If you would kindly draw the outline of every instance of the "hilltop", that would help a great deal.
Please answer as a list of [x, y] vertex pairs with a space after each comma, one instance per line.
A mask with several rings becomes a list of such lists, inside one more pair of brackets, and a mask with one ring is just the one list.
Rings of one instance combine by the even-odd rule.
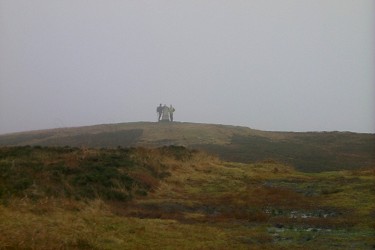
[[132, 123], [106, 124], [80, 127], [64, 128], [24, 132], [5, 135], [0, 135], [0, 145], [10, 145], [14, 146], [27, 145], [58, 146], [65, 146], [110, 147], [151, 146], [176, 145], [187, 146], [201, 144], [217, 144], [221, 145], [230, 143], [231, 138], [234, 134], [245, 135], [256, 135], [270, 137], [274, 137], [277, 133], [259, 131], [244, 127], [224, 125], [194, 123], [170, 122], [134, 122]]
[[152, 148], [169, 145], [182, 146], [193, 149], [199, 149], [218, 156], [223, 160], [245, 163], [268, 161], [276, 161], [291, 165], [302, 171], [313, 172], [332, 170], [353, 169], [374, 166], [375, 134], [365, 134], [346, 132], [273, 132], [257, 130], [245, 127], [213, 124], [185, 123], [177, 122], [169, 123], [136, 122], [132, 123], [108, 124], [71, 128], [64, 128], [17, 133], [0, 136], [0, 146], [13, 146], [30, 145], [83, 147], [94, 148], [141, 147]]

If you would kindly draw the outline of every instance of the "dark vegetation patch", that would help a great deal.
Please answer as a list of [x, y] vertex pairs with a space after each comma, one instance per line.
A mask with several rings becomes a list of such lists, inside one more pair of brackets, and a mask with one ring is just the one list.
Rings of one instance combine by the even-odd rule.
[[0, 145], [8, 146], [29, 145], [54, 146], [87, 147], [95, 147], [99, 148], [104, 147], [118, 147], [116, 146], [129, 147], [134, 146], [139, 140], [143, 133], [143, 129], [132, 129], [128, 130], [124, 130], [107, 132], [95, 133], [97, 134], [89, 133], [81, 134], [65, 136], [66, 137], [58, 136], [54, 133], [47, 133], [45, 132], [37, 134], [32, 134], [10, 135], [1, 136]]
[[30, 144], [31, 141], [36, 141], [44, 139], [54, 135], [54, 133], [50, 133], [44, 132], [46, 133], [32, 134], [21, 134], [5, 135], [1, 136], [0, 145], [4, 146], [9, 145], [15, 145]]
[[129, 147], [133, 146], [137, 143], [143, 132], [143, 129], [133, 129], [131, 130], [126, 130], [110, 132], [105, 132], [94, 134], [81, 134], [73, 136], [66, 137], [52, 138], [45, 140], [38, 144], [46, 146], [63, 146], [67, 145], [75, 147], [83, 147], [81, 146], [90, 147], [94, 147], [98, 148], [105, 147], [115, 147], [120, 146], [125, 147]]
[[156, 153], [148, 150], [129, 148], [105, 149], [93, 149], [66, 147], [40, 147], [24, 146], [20, 147], [6, 147], [0, 148], [0, 199], [4, 201], [13, 197], [28, 197], [36, 200], [45, 197], [57, 197], [81, 199], [91, 199], [100, 198], [105, 200], [126, 201], [140, 195], [145, 196], [157, 187], [160, 180], [170, 175], [167, 168], [157, 159], [162, 151], [176, 159], [185, 159], [191, 156], [192, 152], [186, 149], [172, 146], [161, 148]]
[[298, 170], [308, 172], [315, 172], [330, 171], [348, 169], [357, 169], [363, 167], [370, 167], [374, 165], [375, 161], [375, 140], [374, 136], [368, 135], [361, 135], [350, 133], [345, 133], [333, 132], [331, 133], [304, 133], [300, 135], [296, 135], [286, 140], [273, 140], [265, 137], [255, 136], [246, 136], [234, 135], [230, 145], [215, 145], [211, 144], [201, 145], [194, 145], [194, 147], [216, 155], [227, 161], [244, 162], [244, 163], [265, 161], [272, 160], [292, 165]]

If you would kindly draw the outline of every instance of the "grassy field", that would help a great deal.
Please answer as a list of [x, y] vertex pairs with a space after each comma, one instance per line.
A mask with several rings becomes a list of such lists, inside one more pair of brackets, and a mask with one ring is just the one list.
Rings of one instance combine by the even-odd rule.
[[173, 146], [149, 149], [138, 148], [97, 149], [62, 147], [0, 147], [0, 249], [318, 249], [373, 249], [375, 245], [375, 180], [373, 168], [315, 173], [298, 172], [291, 166], [272, 161], [267, 161], [250, 164], [227, 162], [199, 151]]

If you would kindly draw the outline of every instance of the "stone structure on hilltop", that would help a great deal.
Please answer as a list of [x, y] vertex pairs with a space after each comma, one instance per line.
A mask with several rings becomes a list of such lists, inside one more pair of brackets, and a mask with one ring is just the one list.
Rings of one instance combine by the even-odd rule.
[[158, 122], [173, 122], [173, 114], [175, 110], [175, 109], [171, 104], [169, 108], [168, 106], [164, 104], [165, 105], [160, 104], [157, 108], [156, 110], [158, 115]]

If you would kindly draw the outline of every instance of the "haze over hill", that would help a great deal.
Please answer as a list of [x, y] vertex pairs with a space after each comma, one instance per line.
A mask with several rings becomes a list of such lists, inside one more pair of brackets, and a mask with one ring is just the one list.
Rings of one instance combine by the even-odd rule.
[[176, 120], [183, 121], [242, 125], [275, 131], [329, 131], [333, 130], [375, 133], [374, 36], [374, 1], [327, 0], [241, 1], [114, 1], [92, 0], [88, 1], [12, 0], [0, 0], [0, 56], [0, 134], [47, 128], [80, 126], [92, 124], [155, 120], [155, 107], [161, 103], [176, 106]]
[[310, 172], [345, 169], [351, 169], [374, 166], [374, 149], [375, 135], [344, 132], [271, 132], [256, 130], [246, 127], [212, 124], [184, 123], [177, 122], [169, 123], [134, 122], [132, 123], [106, 124], [82, 127], [53, 129], [9, 134], [0, 136], [0, 145], [5, 146], [37, 145], [44, 146], [103, 147], [156, 147], [168, 145], [182, 146], [194, 149], [199, 149], [218, 156], [224, 160], [246, 163], [264, 161], [277, 161], [292, 165], [298, 169]]

